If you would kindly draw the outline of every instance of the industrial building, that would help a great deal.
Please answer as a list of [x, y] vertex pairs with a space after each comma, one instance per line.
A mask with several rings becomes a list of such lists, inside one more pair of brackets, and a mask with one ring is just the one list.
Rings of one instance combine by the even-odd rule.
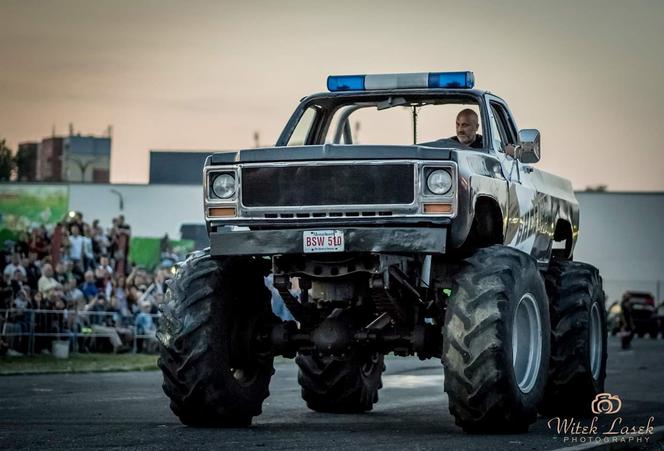
[[53, 136], [45, 138], [38, 142], [27, 142], [19, 143], [17, 155], [18, 156], [17, 181], [69, 182], [109, 183], [110, 179], [111, 137], [84, 136], [71, 132], [67, 137]]
[[207, 156], [219, 151], [167, 151], [151, 150], [149, 160], [149, 184], [202, 184], [202, 172], [205, 160]]

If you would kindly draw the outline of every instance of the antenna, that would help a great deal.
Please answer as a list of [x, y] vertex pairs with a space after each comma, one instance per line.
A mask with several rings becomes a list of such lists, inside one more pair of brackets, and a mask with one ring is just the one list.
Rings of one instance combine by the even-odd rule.
[[412, 107], [412, 111], [413, 131], [413, 145], [417, 144], [417, 121], [418, 115], [417, 108], [414, 104]]

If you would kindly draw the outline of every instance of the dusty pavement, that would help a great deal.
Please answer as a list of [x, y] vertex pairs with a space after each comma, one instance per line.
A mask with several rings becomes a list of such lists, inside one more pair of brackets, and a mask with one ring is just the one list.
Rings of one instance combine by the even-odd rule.
[[[0, 377], [0, 449], [27, 448], [34, 449], [67, 448], [217, 449], [221, 448], [320, 449], [378, 448], [382, 449], [527, 450], [553, 449], [583, 444], [582, 434], [574, 441], [571, 434], [558, 434], [547, 426], [548, 418], [540, 418], [528, 434], [477, 436], [466, 435], [457, 427], [448, 411], [447, 398], [443, 391], [442, 367], [439, 362], [389, 357], [386, 361], [387, 367], [379, 402], [372, 413], [357, 415], [328, 415], [309, 411], [300, 397], [296, 366], [290, 361], [278, 362], [271, 386], [271, 394], [264, 406], [264, 412], [249, 429], [195, 429], [182, 426], [169, 410], [167, 400], [161, 390], [161, 372], [113, 373]], [[664, 426], [664, 340], [635, 339], [633, 351], [620, 351], [617, 340], [610, 338], [608, 372], [606, 390], [622, 399], [622, 408], [616, 415], [600, 417], [600, 432], [609, 432], [613, 421], [620, 416], [623, 427], [644, 425], [654, 416], [653, 426]], [[650, 441], [647, 448], [664, 450], [664, 444]]]

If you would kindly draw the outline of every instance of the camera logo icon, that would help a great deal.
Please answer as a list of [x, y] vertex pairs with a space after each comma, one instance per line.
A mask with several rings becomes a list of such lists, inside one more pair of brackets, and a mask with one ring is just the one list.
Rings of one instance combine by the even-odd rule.
[[599, 393], [592, 402], [591, 409], [594, 414], [614, 414], [620, 411], [622, 403], [620, 399], [617, 395], [613, 395], [609, 393]]

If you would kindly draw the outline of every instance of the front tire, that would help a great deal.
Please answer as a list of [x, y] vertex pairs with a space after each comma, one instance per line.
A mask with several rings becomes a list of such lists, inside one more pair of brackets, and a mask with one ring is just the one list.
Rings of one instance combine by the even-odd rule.
[[550, 313], [552, 324], [552, 340], [550, 370], [542, 412], [548, 415], [561, 415], [590, 414], [592, 401], [596, 395], [603, 392], [606, 373], [607, 347], [607, 335], [605, 301], [601, 278], [597, 269], [588, 264], [571, 261], [553, 261], [546, 275], [546, 286], [550, 301]]
[[297, 355], [296, 362], [299, 367], [298, 380], [301, 387], [302, 397], [309, 408], [317, 412], [336, 413], [358, 413], [370, 411], [378, 400], [378, 391], [382, 386], [382, 373], [385, 368], [383, 355], [378, 353], [370, 354], [354, 352], [347, 358], [333, 356]]
[[450, 410], [457, 424], [469, 433], [503, 433], [526, 432], [529, 425], [535, 421], [546, 381], [550, 348], [550, 332], [548, 304], [544, 284], [533, 258], [523, 252], [504, 246], [493, 246], [476, 250], [472, 255], [462, 261], [455, 275], [452, 293], [448, 301], [443, 334], [443, 360], [445, 375], [445, 390], [448, 394]]
[[163, 389], [171, 401], [171, 408], [184, 424], [192, 426], [212, 426], [235, 427], [249, 426], [253, 417], [261, 413], [262, 403], [269, 394], [268, 385], [274, 371], [272, 355], [255, 347], [252, 336], [262, 322], [270, 321], [270, 294], [264, 285], [260, 270], [253, 261], [235, 259], [213, 260], [206, 249], [189, 257], [169, 284], [157, 334], [160, 345], [160, 357], [158, 363], [164, 376]]

